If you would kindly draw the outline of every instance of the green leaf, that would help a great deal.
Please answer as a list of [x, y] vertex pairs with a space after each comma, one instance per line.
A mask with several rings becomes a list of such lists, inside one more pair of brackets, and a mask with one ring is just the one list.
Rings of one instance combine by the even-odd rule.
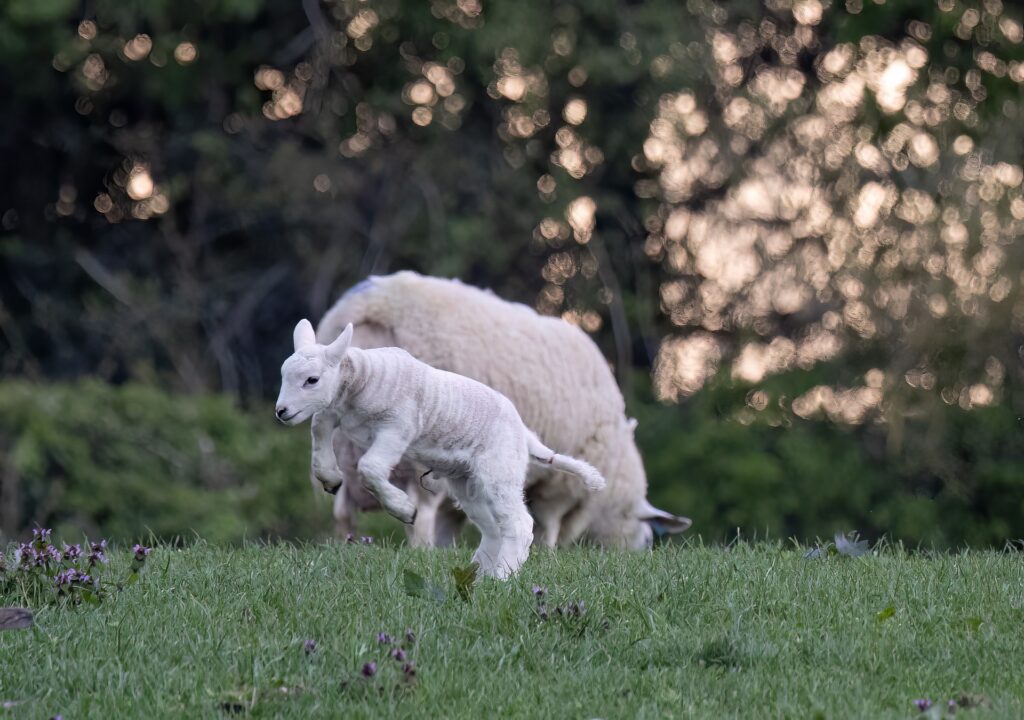
[[100, 598], [93, 591], [84, 589], [81, 592], [81, 596], [84, 601], [96, 606], [100, 605]]
[[983, 623], [982, 618], [975, 616], [967, 618], [964, 622], [966, 626], [970, 631], [974, 632], [978, 630]]
[[479, 567], [478, 563], [472, 563], [463, 567], [457, 566], [453, 567], [451, 571], [455, 582], [457, 592], [460, 598], [465, 602], [469, 602], [473, 590]]
[[407, 569], [403, 571], [403, 583], [406, 594], [410, 596], [433, 600], [439, 604], [445, 601], [446, 595], [443, 589], [433, 584], [426, 581], [423, 577], [416, 573]]
[[876, 620], [881, 623], [893, 617], [896, 613], [896, 608], [892, 604], [876, 614]]

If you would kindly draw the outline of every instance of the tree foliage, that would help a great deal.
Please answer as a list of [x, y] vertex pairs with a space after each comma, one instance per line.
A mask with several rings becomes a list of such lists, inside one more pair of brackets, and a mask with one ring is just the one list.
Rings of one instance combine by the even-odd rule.
[[[835, 499], [836, 515], [820, 507], [819, 518], [860, 520], [892, 487], [897, 508], [918, 498], [954, 498], [980, 513], [1007, 497], [1023, 473], [1003, 446], [1022, 432], [1024, 173], [1019, 132], [1024, 36], [1019, 8], [999, 0], [654, 0], [645, 3], [446, 0], [220, 0], [205, 3], [13, 0], [0, 7], [0, 62], [6, 106], [0, 117], [0, 354], [3, 372], [41, 381], [89, 376], [199, 394], [221, 391], [255, 405], [274, 393], [294, 320], [323, 313], [340, 291], [370, 273], [406, 268], [465, 279], [583, 326], [603, 347], [640, 417], [652, 482], [669, 501], [700, 506], [694, 487], [709, 491], [706, 522], [717, 530], [736, 522], [800, 533], [819, 528], [798, 505]], [[717, 500], [721, 493], [754, 493], [756, 488], [798, 488], [770, 511]], [[923, 526], [950, 516], [946, 505], [922, 503], [921, 521], [891, 520], [907, 537], [928, 538]], [[945, 526], [939, 541], [995, 540], [1005, 528], [993, 522], [993, 535]], [[830, 454], [848, 459], [841, 472], [819, 481]], [[653, 369], [653, 393], [633, 375]], [[861, 494], [850, 489], [860, 474], [869, 479]]]

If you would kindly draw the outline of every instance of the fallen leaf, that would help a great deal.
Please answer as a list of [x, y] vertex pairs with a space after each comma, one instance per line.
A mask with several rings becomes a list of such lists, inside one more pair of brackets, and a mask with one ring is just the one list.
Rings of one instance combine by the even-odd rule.
[[33, 623], [33, 615], [31, 611], [25, 608], [0, 608], [0, 630], [26, 629], [32, 627]]
[[464, 602], [469, 602], [473, 589], [479, 566], [476, 562], [463, 567], [458, 566], [452, 567], [452, 574], [455, 581], [456, 589], [459, 596]]
[[836, 533], [834, 538], [836, 549], [840, 555], [852, 557], [859, 557], [868, 553], [868, 540], [858, 540], [856, 533], [852, 533], [853, 540], [848, 539], [847, 536], [841, 533]]

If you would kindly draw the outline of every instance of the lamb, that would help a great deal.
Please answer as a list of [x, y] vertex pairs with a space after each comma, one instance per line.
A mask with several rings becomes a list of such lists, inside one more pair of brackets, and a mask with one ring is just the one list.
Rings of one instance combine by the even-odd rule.
[[525, 506], [523, 491], [529, 462], [541, 464], [578, 475], [589, 491], [602, 490], [605, 481], [590, 464], [556, 453], [545, 445], [525, 425], [510, 400], [480, 382], [426, 365], [401, 348], [362, 349], [351, 347], [354, 330], [351, 324], [329, 345], [317, 344], [312, 324], [303, 319], [293, 331], [294, 353], [282, 365], [282, 388], [276, 404], [276, 417], [290, 426], [312, 419], [315, 453], [313, 463], [326, 491], [336, 494], [345, 479], [336, 462], [331, 440], [336, 429], [365, 451], [356, 464], [359, 479], [389, 513], [405, 523], [413, 523], [417, 508], [406, 493], [389, 482], [392, 469], [404, 458], [425, 465], [444, 477], [449, 491], [481, 533], [482, 540], [473, 557], [483, 574], [504, 580], [516, 572], [527, 558], [532, 540], [533, 521]]
[[[585, 333], [560, 319], [541, 316], [527, 306], [502, 300], [492, 293], [456, 281], [427, 277], [407, 271], [368, 279], [351, 288], [322, 319], [317, 332], [320, 343], [332, 342], [349, 322], [356, 324], [363, 347], [399, 346], [430, 365], [478, 380], [502, 393], [514, 403], [528, 427], [536, 431], [545, 444], [590, 462], [607, 480], [608, 488], [592, 495], [579, 481], [549, 468], [531, 467], [527, 490], [530, 509], [537, 522], [537, 543], [547, 546], [572, 544], [583, 537], [606, 546], [641, 548], [651, 545], [655, 523], [666, 533], [683, 532], [692, 521], [653, 507], [646, 499], [647, 479], [633, 435], [636, 422], [626, 418], [624, 401], [601, 351]], [[444, 493], [424, 489], [416, 479], [428, 468], [415, 468], [402, 463], [391, 480], [417, 495], [421, 512], [409, 535], [413, 544], [449, 544], [457, 534], [457, 517]], [[334, 512], [340, 531], [349, 530], [356, 509], [372, 509], [375, 501], [352, 482], [336, 497]], [[341, 466], [353, 465], [353, 454], [343, 437], [335, 436], [335, 450]]]

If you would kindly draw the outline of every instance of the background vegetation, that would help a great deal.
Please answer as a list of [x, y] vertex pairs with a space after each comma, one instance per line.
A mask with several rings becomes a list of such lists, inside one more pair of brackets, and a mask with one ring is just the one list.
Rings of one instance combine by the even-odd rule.
[[993, 545], [1024, 535], [1024, 304], [1020, 234], [1024, 213], [1020, 124], [1024, 41], [1020, 10], [997, 0], [688, 0], [565, 2], [222, 0], [216, 2], [13, 0], [0, 7], [0, 157], [0, 533], [10, 539], [37, 523], [125, 537], [201, 534], [214, 540], [327, 533], [326, 510], [306, 493], [306, 434], [271, 426], [268, 410], [295, 318], [320, 315], [342, 290], [366, 275], [405, 268], [461, 278], [582, 325], [604, 349], [627, 394], [657, 502], [695, 518], [695, 531], [717, 540], [741, 532], [808, 538], [847, 528], [940, 546]]

